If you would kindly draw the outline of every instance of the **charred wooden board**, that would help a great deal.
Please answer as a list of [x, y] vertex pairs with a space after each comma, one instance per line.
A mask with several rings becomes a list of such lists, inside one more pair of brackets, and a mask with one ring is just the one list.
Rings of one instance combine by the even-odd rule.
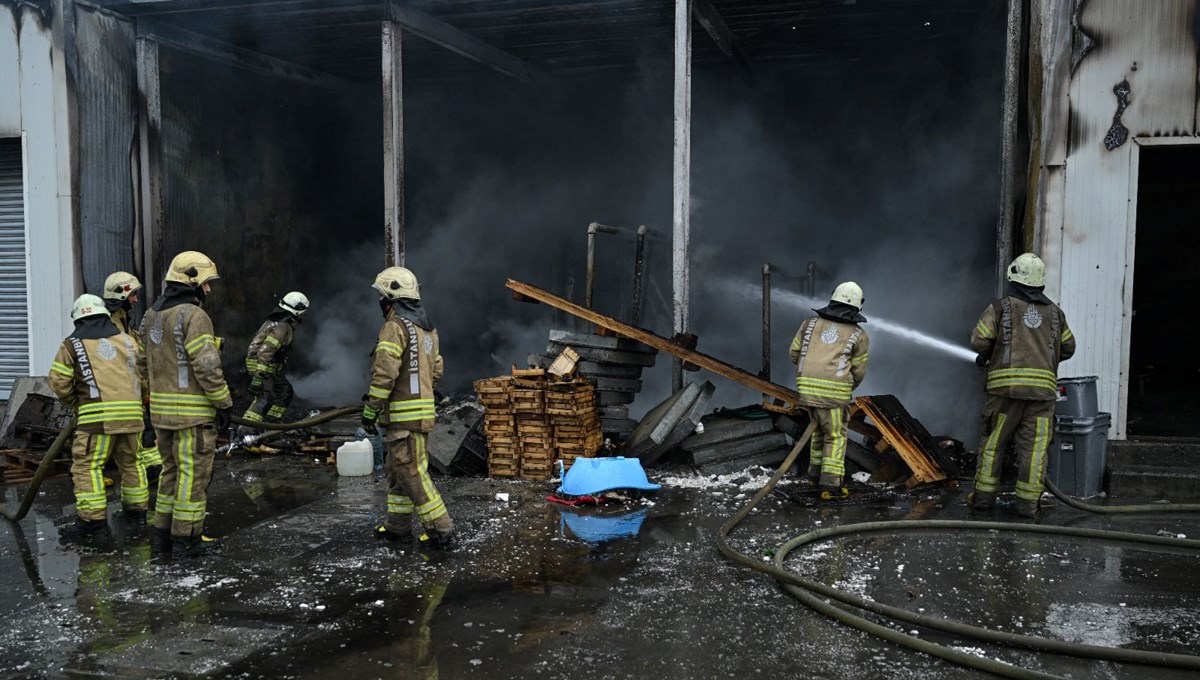
[[900, 455], [913, 472], [913, 483], [927, 483], [940, 481], [958, 475], [957, 466], [943, 451], [934, 438], [922, 424], [909, 413], [894, 395], [876, 395], [855, 398], [854, 411], [862, 410], [869, 417], [882, 436]]

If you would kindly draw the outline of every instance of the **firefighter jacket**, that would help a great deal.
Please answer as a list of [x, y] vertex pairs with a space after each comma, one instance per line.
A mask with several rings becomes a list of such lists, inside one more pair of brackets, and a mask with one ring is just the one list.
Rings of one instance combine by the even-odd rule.
[[63, 341], [53, 361], [48, 378], [49, 387], [63, 404], [76, 410], [78, 415], [77, 429], [82, 432], [97, 434], [121, 434], [142, 432], [144, 428], [141, 387], [136, 367], [137, 347], [132, 337], [120, 331], [106, 318], [82, 320], [77, 331]]
[[232, 407], [232, 399], [222, 371], [220, 355], [211, 320], [183, 284], [174, 284], [144, 316], [141, 328], [141, 351], [138, 362], [139, 371], [149, 390], [151, 420], [154, 426], [166, 430], [179, 430], [215, 421], [216, 410]]
[[993, 302], [984, 311], [971, 334], [971, 348], [987, 359], [987, 394], [1023, 400], [1052, 401], [1057, 398], [1057, 367], [1060, 362], [1071, 357], [1075, 350], [1074, 336], [1061, 309], [1039, 293], [1034, 300], [1022, 295], [1011, 295]]
[[800, 405], [824, 408], [844, 406], [851, 402], [853, 389], [857, 387], [865, 377], [867, 369], [869, 342], [868, 334], [857, 324], [815, 316], [804, 319], [789, 349], [789, 358], [798, 365], [796, 382]]
[[278, 320], [268, 318], [254, 336], [247, 351], [246, 366], [248, 373], [252, 376], [268, 377], [280, 372], [286, 362], [287, 351], [294, 339], [294, 327], [290, 320]]
[[372, 355], [371, 381], [364, 410], [365, 415], [378, 415], [378, 424], [394, 431], [429, 432], [433, 430], [435, 415], [434, 386], [444, 372], [443, 360], [440, 355], [437, 331], [432, 328], [424, 328], [391, 309], [379, 333]]

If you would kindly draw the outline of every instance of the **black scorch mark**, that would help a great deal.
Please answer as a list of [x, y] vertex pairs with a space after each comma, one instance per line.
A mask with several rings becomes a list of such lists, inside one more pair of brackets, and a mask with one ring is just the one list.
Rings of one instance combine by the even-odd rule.
[[1112, 89], [1117, 98], [1117, 108], [1113, 118], [1113, 123], [1106, 135], [1104, 141], [1106, 149], [1111, 151], [1121, 146], [1127, 141], [1129, 134], [1128, 128], [1122, 123], [1122, 116], [1129, 103], [1130, 85], [1127, 80], [1123, 80]]

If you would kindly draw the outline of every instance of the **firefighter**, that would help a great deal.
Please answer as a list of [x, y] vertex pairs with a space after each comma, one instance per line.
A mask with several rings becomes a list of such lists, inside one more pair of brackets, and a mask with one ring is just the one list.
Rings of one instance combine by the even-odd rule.
[[[105, 279], [103, 297], [112, 321], [122, 333], [126, 333], [134, 338], [135, 343], [141, 343], [137, 331], [132, 326], [132, 304], [139, 302], [138, 294], [143, 287], [137, 277], [127, 272], [119, 271], [111, 274]], [[162, 459], [158, 450], [153, 429], [147, 412], [144, 416], [145, 427], [139, 442], [138, 457], [146, 469], [149, 480], [156, 480], [161, 472]]]
[[[284, 374], [284, 369], [297, 325], [301, 322], [301, 316], [309, 307], [308, 297], [299, 292], [293, 291], [284, 296], [278, 303], [277, 308], [270, 313], [250, 343], [245, 360], [247, 371], [251, 378], [249, 390], [254, 399], [243, 415], [243, 419], [256, 422], [281, 420], [294, 397], [294, 389]], [[240, 438], [254, 433], [251, 427], [240, 426], [237, 433]]]
[[797, 388], [800, 405], [805, 406], [815, 427], [810, 445], [810, 462], [806, 477], [818, 483], [821, 500], [834, 500], [848, 497], [848, 489], [842, 485], [847, 437], [847, 424], [852, 393], [865, 377], [867, 371], [869, 335], [858, 325], [867, 322], [860, 312], [864, 301], [862, 289], [855, 282], [843, 282], [835, 289], [828, 304], [803, 321], [789, 349], [789, 357], [797, 366]]
[[372, 354], [371, 382], [362, 414], [362, 425], [369, 432], [375, 432], [377, 423], [384, 429], [388, 452], [386, 462], [388, 488], [386, 521], [373, 531], [378, 540], [411, 541], [413, 511], [424, 529], [423, 541], [427, 540], [435, 547], [451, 551], [457, 544], [453, 524], [443, 501], [428, 473], [427, 434], [433, 429], [435, 416], [434, 386], [443, 374], [443, 362], [439, 352], [438, 336], [421, 304], [419, 286], [414, 274], [404, 267], [389, 267], [377, 276], [373, 286], [380, 294], [380, 306], [385, 319]]
[[209, 315], [200, 306], [211, 289], [211, 282], [219, 278], [216, 264], [202, 252], [184, 251], [173, 258], [165, 279], [163, 293], [142, 320], [140, 336], [143, 348], [137, 365], [150, 394], [150, 414], [164, 458], [158, 489], [152, 546], [159, 553], [169, 551], [178, 556], [207, 555], [216, 549], [216, 541], [202, 534], [206, 505], [206, 488], [210, 482], [218, 429], [228, 430], [233, 403], [222, 370], [218, 344]]
[[145, 470], [137, 457], [138, 440], [143, 429], [141, 386], [136, 370], [137, 348], [134, 339], [113, 324], [103, 298], [85, 293], [75, 301], [71, 314], [76, 329], [62, 343], [52, 364], [48, 379], [50, 387], [61, 402], [76, 411], [78, 419], [72, 446], [71, 472], [76, 500], [77, 520], [60, 528], [60, 534], [69, 539], [84, 539], [107, 531], [107, 495], [101, 471], [111, 455], [116, 460], [121, 480], [122, 517], [139, 526], [145, 526], [149, 495]]
[[1005, 448], [1015, 434], [1019, 473], [1016, 485], [1017, 511], [1022, 517], [1036, 517], [1043, 488], [1047, 450], [1053, 433], [1058, 364], [1072, 357], [1076, 344], [1063, 311], [1044, 295], [1045, 264], [1036, 254], [1026, 253], [1017, 257], [1007, 269], [1008, 295], [991, 303], [984, 311], [971, 334], [971, 346], [978, 354], [976, 364], [987, 368], [987, 398], [983, 413], [983, 434], [973, 491], [968, 497], [968, 503], [975, 511], [993, 508]]

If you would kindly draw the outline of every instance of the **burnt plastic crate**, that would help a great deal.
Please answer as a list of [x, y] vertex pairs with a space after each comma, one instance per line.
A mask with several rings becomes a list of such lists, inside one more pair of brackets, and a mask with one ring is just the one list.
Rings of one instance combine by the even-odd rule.
[[1055, 435], [1047, 460], [1047, 476], [1067, 495], [1084, 498], [1098, 495], [1101, 491], [1107, 456], [1107, 436], [1111, 421], [1110, 413], [1099, 413], [1095, 417], [1079, 418], [1068, 416], [1056, 416]]
[[1080, 419], [1089, 419], [1097, 417], [1099, 413], [1098, 407], [1097, 376], [1061, 378], [1057, 380], [1059, 394], [1055, 409], [1056, 415]]

